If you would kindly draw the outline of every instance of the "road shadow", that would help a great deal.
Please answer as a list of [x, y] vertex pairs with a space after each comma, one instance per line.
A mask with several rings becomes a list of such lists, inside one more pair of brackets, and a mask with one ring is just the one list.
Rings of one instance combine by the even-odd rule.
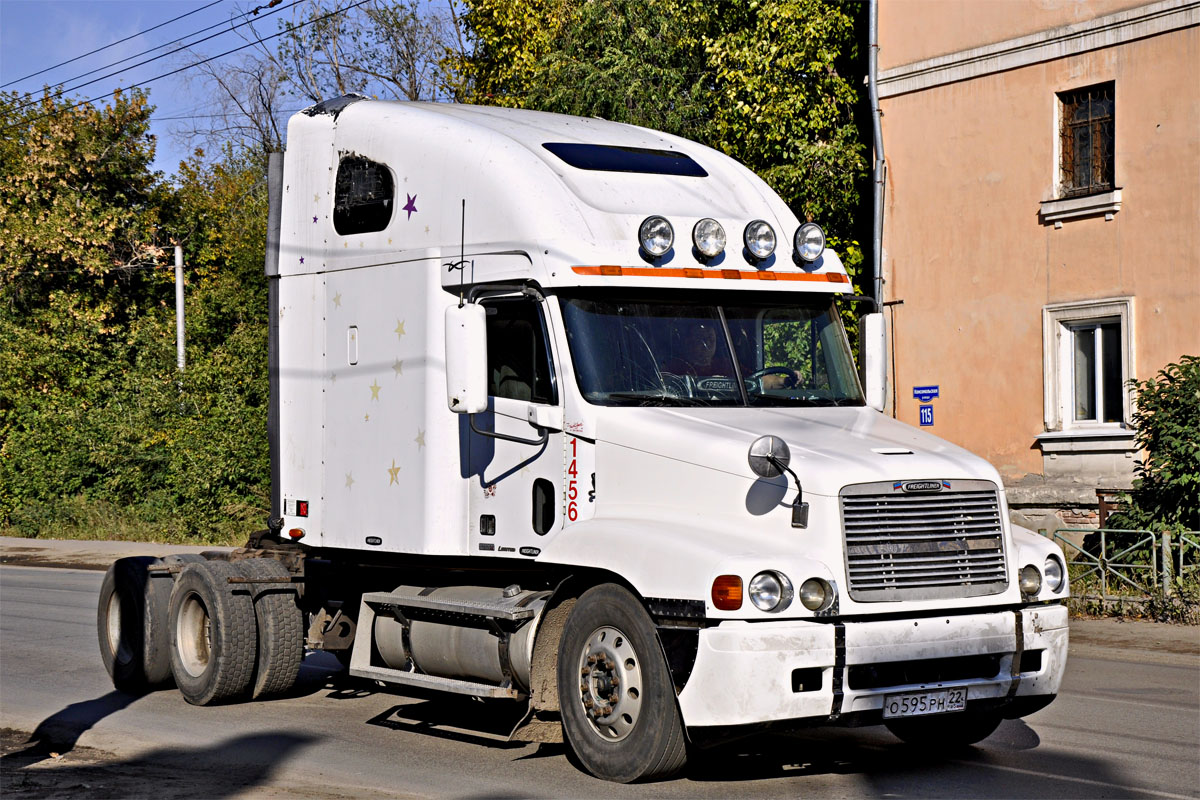
[[70, 704], [39, 723], [21, 750], [0, 755], [0, 772], [10, 769], [10, 763], [21, 762], [29, 764], [67, 753], [74, 749], [81, 735], [92, 728], [96, 723], [114, 713], [127, 707], [142, 697], [114, 690], [98, 698]]
[[1087, 757], [1056, 751], [1039, 752], [1040, 736], [1022, 720], [1006, 721], [994, 735], [978, 745], [954, 749], [948, 741], [943, 752], [917, 748], [901, 743], [880, 726], [851, 729], [825, 729], [757, 737], [696, 752], [681, 780], [702, 783], [731, 783], [839, 775], [858, 776], [864, 796], [914, 796], [928, 798], [1092, 798], [1115, 790], [1124, 796], [1142, 796], [1138, 789], [1126, 785], [1118, 771], [1103, 757]]
[[276, 769], [287, 761], [293, 752], [314, 741], [316, 737], [291, 733], [270, 733], [234, 737], [209, 747], [189, 748], [162, 748], [134, 758], [122, 759], [89, 747], [82, 747], [48, 763], [39, 763], [38, 757], [11, 753], [0, 773], [0, 793], [8, 800], [54, 796], [80, 796], [106, 798], [213, 798], [244, 796], [269, 782]]

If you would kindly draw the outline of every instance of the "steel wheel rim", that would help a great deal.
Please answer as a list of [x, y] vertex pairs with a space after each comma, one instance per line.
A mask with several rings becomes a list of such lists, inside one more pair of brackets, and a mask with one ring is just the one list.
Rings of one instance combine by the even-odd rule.
[[106, 610], [107, 626], [107, 641], [110, 652], [116, 662], [122, 665], [128, 664], [132, 659], [132, 650], [122, 636], [122, 615], [120, 597], [114, 590], [109, 596]]
[[612, 626], [601, 626], [589, 636], [582, 649], [577, 673], [580, 677], [579, 699], [590, 728], [604, 741], [617, 742], [626, 738], [637, 725], [641, 708], [643, 688], [640, 658], [626, 634]]
[[186, 672], [192, 677], [202, 677], [210, 662], [211, 654], [211, 620], [202, 599], [193, 592], [181, 604], [176, 630], [176, 646], [181, 664]]

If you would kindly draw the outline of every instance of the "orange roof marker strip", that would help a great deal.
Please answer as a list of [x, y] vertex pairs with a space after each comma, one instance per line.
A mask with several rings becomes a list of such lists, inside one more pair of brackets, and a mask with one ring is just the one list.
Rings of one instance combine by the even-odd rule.
[[605, 265], [601, 266], [573, 266], [572, 270], [578, 275], [591, 276], [617, 276], [638, 277], [724, 279], [780, 281], [799, 281], [841, 283], [850, 283], [848, 276], [841, 273], [804, 273], [732, 270], [733, 269], [710, 270], [690, 268], [650, 268]]

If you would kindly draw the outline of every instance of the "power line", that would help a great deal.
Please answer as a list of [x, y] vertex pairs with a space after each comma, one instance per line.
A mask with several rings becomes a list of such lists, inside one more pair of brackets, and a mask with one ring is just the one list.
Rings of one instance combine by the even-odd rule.
[[[144, 87], [148, 84], [193, 68], [290, 33], [294, 31], [325, 20], [371, 2], [373, 0], [358, 0], [360, 1], [266, 37], [260, 38], [241, 46], [171, 71], [125, 87], [130, 90]], [[109, 92], [89, 99], [80, 101], [60, 109], [35, 116], [0, 130], [0, 133], [6, 133], [45, 118], [55, 117], [80, 107], [109, 97]]]
[[[215, 24], [186, 35], [179, 40], [180, 46], [174, 49], [83, 83], [59, 89], [52, 93], [56, 97], [60, 97], [69, 92], [74, 92], [85, 87], [136, 68], [175, 54], [185, 49], [222, 36], [226, 33], [251, 24], [252, 20], [248, 20], [234, 25], [229, 29], [186, 44], [181, 40], [218, 27], [224, 27], [225, 22]], [[82, 74], [70, 80], [86, 77], [107, 68], [163, 48], [168, 45], [160, 45], [129, 57]], [[30, 95], [27, 102], [14, 110], [18, 111], [35, 105], [41, 100]], [[294, 0], [290, 4], [264, 15], [264, 18], [297, 5], [304, 0]], [[255, 8], [250, 13], [257, 15], [258, 11], [279, 3], [283, 0], [272, 0], [272, 2]]]
[[204, 10], [220, 3], [223, 0], [214, 0], [212, 2], [135, 34], [75, 57], [1, 85], [1, 89], [61, 67], [143, 35]]

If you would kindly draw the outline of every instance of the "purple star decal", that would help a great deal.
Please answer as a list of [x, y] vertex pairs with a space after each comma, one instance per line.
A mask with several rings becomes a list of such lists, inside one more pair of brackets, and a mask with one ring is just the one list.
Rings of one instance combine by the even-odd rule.
[[305, 261], [304, 257], [300, 257], [299, 259], [299, 263], [302, 265], [303, 265]]
[[411, 219], [411, 214], [418, 211], [415, 205], [416, 195], [407, 195], [406, 193], [407, 202], [403, 209], [409, 213], [407, 218]]
[[313, 222], [314, 224], [318, 223], [318, 218], [317, 216], [313, 216]]

